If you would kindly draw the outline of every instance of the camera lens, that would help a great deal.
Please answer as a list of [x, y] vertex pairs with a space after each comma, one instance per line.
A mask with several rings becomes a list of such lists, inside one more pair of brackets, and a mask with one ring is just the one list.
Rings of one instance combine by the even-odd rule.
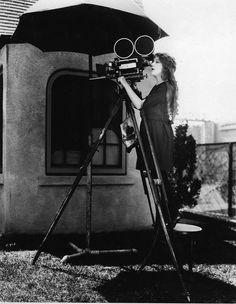
[[138, 37], [135, 42], [134, 44], [135, 48], [136, 53], [144, 57], [148, 56], [149, 55], [153, 52], [154, 48], [154, 41], [150, 36], [146, 35], [141, 35], [143, 36]]
[[121, 39], [117, 40], [114, 46], [114, 52], [118, 57], [122, 59], [126, 59], [132, 55], [134, 51], [134, 45], [132, 41], [130, 39], [126, 38], [119, 38]]

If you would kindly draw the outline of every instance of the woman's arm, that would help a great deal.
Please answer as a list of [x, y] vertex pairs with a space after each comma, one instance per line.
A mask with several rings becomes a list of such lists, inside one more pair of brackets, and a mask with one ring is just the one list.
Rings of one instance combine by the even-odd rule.
[[129, 97], [135, 108], [140, 110], [142, 107], [144, 102], [145, 101], [138, 97], [138, 96], [133, 90], [127, 81], [124, 76], [122, 76], [118, 78], [118, 82], [121, 83], [121, 84], [127, 93]]

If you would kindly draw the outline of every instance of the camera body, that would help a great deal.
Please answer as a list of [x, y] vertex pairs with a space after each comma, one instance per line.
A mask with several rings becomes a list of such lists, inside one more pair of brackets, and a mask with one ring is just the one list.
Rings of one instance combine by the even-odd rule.
[[108, 78], [115, 79], [119, 77], [124, 76], [128, 79], [138, 81], [144, 78], [143, 72], [146, 66], [150, 66], [150, 62], [153, 58], [154, 42], [151, 37], [146, 35], [142, 35], [136, 39], [134, 43], [128, 38], [122, 38], [116, 41], [114, 45], [114, 52], [117, 57], [112, 61], [103, 65], [99, 64], [96, 65], [97, 73], [100, 76]]
[[97, 73], [100, 75], [105, 76], [108, 78], [117, 78], [121, 76], [125, 76], [128, 79], [135, 79], [139, 78], [143, 75], [143, 71], [146, 66], [148, 66], [148, 64], [145, 65], [144, 62], [139, 62], [141, 61], [137, 58], [123, 59], [116, 58], [112, 61], [106, 64], [102, 65], [97, 65]]

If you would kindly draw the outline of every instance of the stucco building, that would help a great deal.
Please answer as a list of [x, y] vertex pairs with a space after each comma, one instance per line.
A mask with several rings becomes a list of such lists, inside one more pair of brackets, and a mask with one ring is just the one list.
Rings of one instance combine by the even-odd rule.
[[[0, 234], [38, 234], [45, 233], [75, 178], [77, 170], [82, 164], [87, 151], [88, 125], [92, 126], [93, 141], [97, 138], [110, 112], [112, 106], [117, 97], [115, 93], [114, 83], [110, 81], [89, 82], [88, 56], [84, 54], [65, 52], [44, 52], [29, 44], [14, 44], [4, 43], [0, 51], [0, 123], [1, 128], [0, 141], [1, 146], [0, 203]], [[151, 228], [151, 217], [139, 173], [135, 168], [136, 154], [134, 150], [127, 154], [119, 134], [119, 124], [125, 117], [125, 107], [122, 106], [115, 120], [109, 129], [93, 160], [92, 231], [96, 232], [147, 229]], [[84, 175], [54, 233], [85, 233], [85, 219], [87, 190], [87, 177]], [[10, 20], [10, 14], [6, 12], [12, 10], [11, 4], [17, 5], [24, 4], [25, 9], [35, 1], [5, 1], [5, 16]], [[112, 55], [94, 57], [94, 73], [96, 63], [104, 63], [111, 59]], [[0, 29], [2, 34], [12, 34], [13, 27], [9, 26], [9, 30], [1, 23]], [[140, 88], [145, 95], [151, 87], [151, 83], [141, 83]], [[19, 16], [23, 11], [15, 7], [15, 11]]]

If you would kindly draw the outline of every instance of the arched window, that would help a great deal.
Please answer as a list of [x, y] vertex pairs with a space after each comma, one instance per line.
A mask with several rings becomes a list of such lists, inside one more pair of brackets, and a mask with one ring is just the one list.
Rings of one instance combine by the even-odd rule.
[[[114, 104], [118, 97], [116, 84], [109, 80], [90, 81], [88, 77], [88, 73], [83, 71], [59, 71], [52, 75], [48, 82], [47, 91], [47, 132], [46, 155], [46, 174], [55, 174], [74, 175], [78, 172], [78, 168], [82, 166], [85, 158], [89, 150], [88, 143], [88, 137], [92, 133], [92, 140], [95, 142], [109, 117]], [[93, 174], [125, 174], [125, 164], [126, 160], [124, 147], [121, 142], [119, 125], [122, 121], [124, 114], [122, 104], [121, 108], [107, 131], [103, 140], [93, 158]]]

